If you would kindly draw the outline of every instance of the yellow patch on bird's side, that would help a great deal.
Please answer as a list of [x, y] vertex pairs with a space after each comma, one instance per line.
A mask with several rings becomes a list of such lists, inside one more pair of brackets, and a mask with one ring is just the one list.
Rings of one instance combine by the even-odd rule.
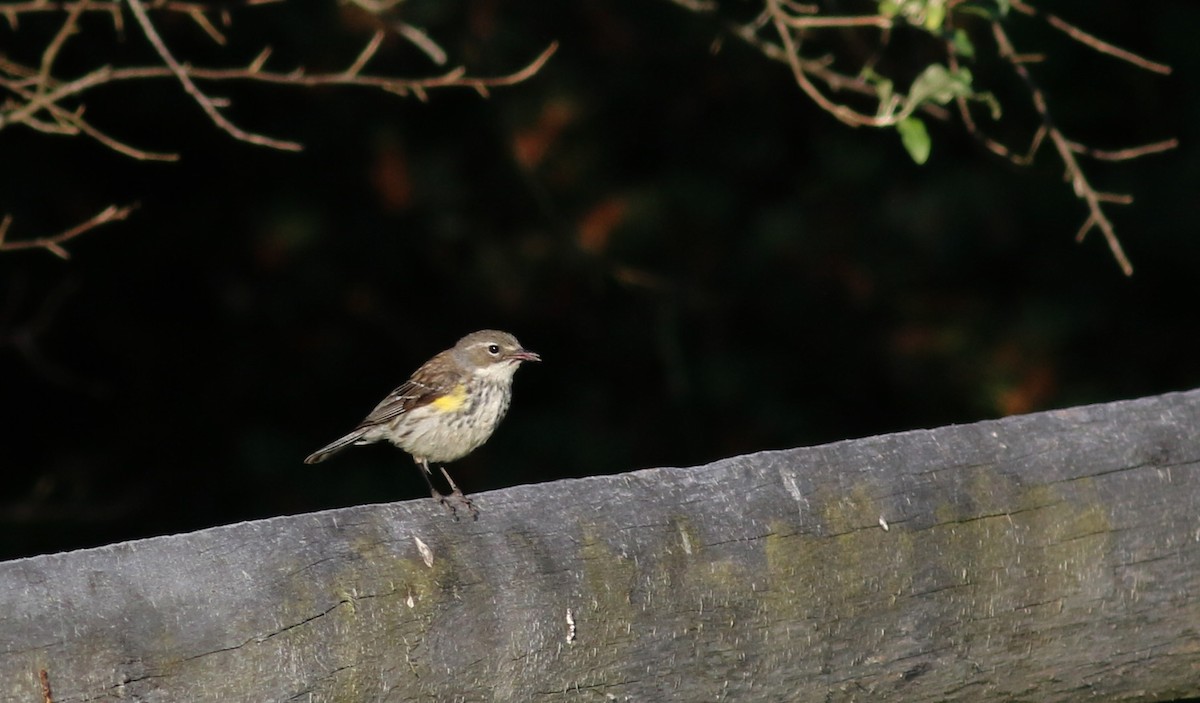
[[452, 392], [436, 399], [431, 403], [436, 409], [442, 412], [451, 412], [460, 408], [466, 401], [467, 394], [465, 385], [460, 384], [454, 388]]

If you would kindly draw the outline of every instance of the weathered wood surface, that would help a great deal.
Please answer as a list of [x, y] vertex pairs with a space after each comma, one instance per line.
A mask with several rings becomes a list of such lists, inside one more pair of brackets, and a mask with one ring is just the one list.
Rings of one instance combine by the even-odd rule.
[[656, 470], [514, 488], [476, 496], [480, 521], [455, 523], [429, 499], [285, 517], [0, 564], [0, 702], [44, 703], [39, 671], [46, 670], [55, 701], [648, 701], [989, 701], [1166, 700], [1200, 693], [1200, 391], [727, 459], [706, 467]]

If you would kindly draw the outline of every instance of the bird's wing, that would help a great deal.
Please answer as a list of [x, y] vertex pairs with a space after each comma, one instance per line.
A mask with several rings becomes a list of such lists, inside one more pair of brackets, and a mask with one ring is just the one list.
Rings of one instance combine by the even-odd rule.
[[443, 354], [439, 354], [425, 364], [412, 375], [409, 380], [394, 390], [378, 404], [370, 414], [359, 424], [359, 428], [386, 423], [398, 416], [428, 404], [452, 392], [461, 381], [456, 371], [456, 366], [441, 358]]

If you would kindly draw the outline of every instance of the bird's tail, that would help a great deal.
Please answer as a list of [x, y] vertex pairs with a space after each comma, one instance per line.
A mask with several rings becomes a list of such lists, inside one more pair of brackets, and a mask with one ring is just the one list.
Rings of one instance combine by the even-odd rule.
[[307, 464], [315, 464], [321, 462], [345, 448], [354, 444], [359, 443], [365, 433], [367, 428], [357, 428], [356, 430], [334, 441], [318, 450], [307, 457], [303, 462]]

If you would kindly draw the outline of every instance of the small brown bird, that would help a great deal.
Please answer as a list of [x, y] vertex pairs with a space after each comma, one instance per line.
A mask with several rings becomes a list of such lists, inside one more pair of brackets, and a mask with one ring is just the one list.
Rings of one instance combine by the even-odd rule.
[[408, 453], [420, 467], [433, 497], [457, 516], [450, 497], [458, 498], [477, 520], [478, 512], [443, 467], [438, 466], [453, 492], [447, 497], [433, 486], [429, 462], [451, 462], [467, 455], [488, 440], [511, 404], [513, 376], [522, 361], [540, 361], [539, 355], [523, 348], [512, 334], [494, 330], [482, 330], [465, 336], [452, 348], [439, 353], [424, 364], [403, 384], [390, 393], [354, 430], [308, 456], [304, 463], [315, 464], [350, 445], [362, 445], [386, 440]]

